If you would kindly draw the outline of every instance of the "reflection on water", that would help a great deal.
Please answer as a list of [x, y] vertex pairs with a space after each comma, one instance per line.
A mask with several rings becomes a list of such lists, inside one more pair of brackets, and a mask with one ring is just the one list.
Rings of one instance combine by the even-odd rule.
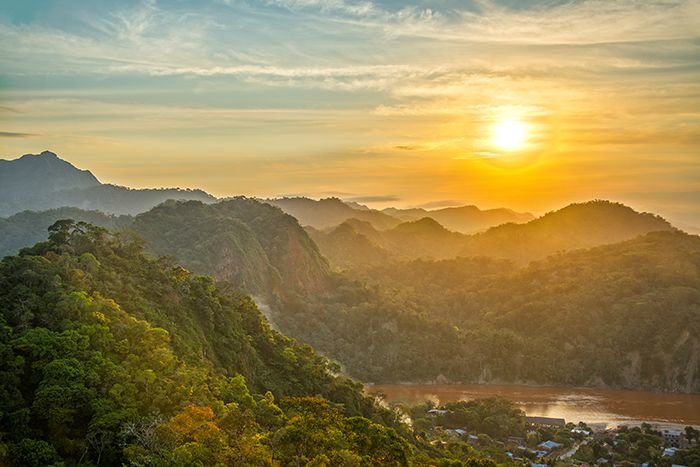
[[393, 385], [373, 385], [366, 388], [368, 392], [377, 392], [385, 394], [388, 402], [398, 402], [408, 404], [415, 404], [430, 400], [439, 403], [458, 400], [466, 400], [499, 395], [512, 400], [529, 415], [563, 418], [568, 422], [584, 421], [589, 424], [602, 424], [609, 426], [647, 422], [661, 426], [674, 425], [700, 425], [700, 395], [657, 393], [637, 391], [606, 389], [542, 387], [515, 385], [446, 385], [397, 384]]

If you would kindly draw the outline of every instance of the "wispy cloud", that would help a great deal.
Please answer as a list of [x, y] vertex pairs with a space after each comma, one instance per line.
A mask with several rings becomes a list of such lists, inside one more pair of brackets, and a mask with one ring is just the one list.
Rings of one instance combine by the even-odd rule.
[[400, 197], [393, 195], [374, 195], [370, 196], [356, 196], [345, 198], [346, 201], [360, 203], [386, 203], [400, 201], [401, 199]]
[[267, 4], [278, 6], [294, 11], [307, 10], [319, 11], [323, 13], [338, 13], [361, 17], [376, 14], [378, 10], [375, 4], [369, 1], [362, 1], [350, 2], [343, 0], [267, 0]]
[[[167, 170], [183, 178], [166, 184], [196, 185], [209, 179], [215, 192], [255, 190], [323, 193], [344, 191], [380, 197], [390, 191], [407, 204], [415, 202], [415, 186], [428, 187], [438, 199], [504, 196], [497, 204], [520, 199], [550, 199], [579, 185], [604, 189], [604, 182], [592, 174], [605, 170], [623, 180], [625, 166], [646, 156], [651, 161], [644, 171], [629, 177], [629, 184], [670, 183], [661, 174], [692, 185], [700, 136], [700, 32], [700, 3], [695, 0], [579, 0], [506, 3], [498, 0], [389, 2], [377, 0], [243, 0], [110, 2], [111, 7], [89, 8], [77, 0], [63, 0], [71, 16], [37, 15], [34, 21], [12, 21], [13, 1], [0, 5], [0, 120], [4, 146], [23, 153], [29, 144], [64, 148], [89, 160], [96, 145], [106, 153], [97, 161], [113, 173], [137, 177], [139, 161], [155, 156], [177, 160]], [[515, 115], [529, 123], [532, 158], [521, 164], [534, 174], [521, 180], [500, 169], [501, 154], [488, 144], [490, 124], [506, 115]]]
[[36, 134], [28, 133], [12, 132], [0, 131], [0, 138], [25, 138], [37, 136]]
[[464, 204], [464, 202], [459, 200], [436, 200], [438, 201], [433, 201], [421, 204], [414, 206], [416, 208], [421, 208], [430, 210], [431, 209], [436, 209], [450, 207], [460, 206]]

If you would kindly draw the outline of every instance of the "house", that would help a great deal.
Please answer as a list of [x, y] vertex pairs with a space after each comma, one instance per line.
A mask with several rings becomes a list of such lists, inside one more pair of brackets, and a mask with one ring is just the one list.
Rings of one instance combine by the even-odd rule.
[[471, 434], [467, 436], [467, 441], [472, 444], [477, 444], [479, 440], [478, 436]]
[[515, 436], [509, 436], [507, 439], [507, 443], [510, 445], [521, 447], [525, 446], [525, 442], [524, 438]]
[[662, 457], [671, 457], [675, 454], [678, 449], [675, 447], [667, 447], [669, 448], [665, 448], [662, 453]]
[[431, 409], [427, 411], [427, 414], [435, 416], [436, 415], [443, 415], [449, 413], [449, 411], [448, 410], [438, 409]]
[[467, 434], [467, 431], [463, 429], [459, 428], [455, 429], [446, 429], [445, 431], [450, 434], [454, 436], [458, 436], [459, 437], [463, 436]]
[[552, 440], [548, 440], [544, 442], [543, 442], [538, 445], [538, 447], [545, 449], [548, 451], [550, 451], [557, 448], [561, 446], [561, 444], [553, 441]]
[[608, 459], [602, 457], [596, 460], [596, 464], [600, 465], [602, 464], [606, 464], [608, 463]]
[[591, 431], [588, 430], [580, 427], [574, 427], [571, 431], [572, 433], [583, 434], [587, 436], [591, 434]]
[[539, 425], [560, 426], [565, 426], [566, 424], [565, 419], [561, 418], [557, 418], [536, 416], [526, 416], [525, 419], [527, 423]]
[[667, 446], [679, 448], [684, 446], [686, 440], [681, 431], [677, 430], [663, 430], [662, 434], [664, 438], [665, 442]]

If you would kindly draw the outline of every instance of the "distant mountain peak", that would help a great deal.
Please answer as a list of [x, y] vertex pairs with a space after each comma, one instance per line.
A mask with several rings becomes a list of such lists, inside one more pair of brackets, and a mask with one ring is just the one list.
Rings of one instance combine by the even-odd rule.
[[68, 206], [78, 207], [84, 209], [97, 209], [105, 212], [119, 214], [135, 214], [146, 211], [168, 199], [195, 199], [206, 202], [215, 201], [214, 197], [200, 190], [172, 188], [146, 189], [134, 189], [108, 184], [103, 184], [88, 170], [79, 169], [51, 150], [45, 150], [38, 154], [26, 154], [16, 159], [10, 160], [0, 159], [0, 216], [8, 216], [26, 210], [37, 211]]
[[[45, 150], [38, 154], [27, 153], [21, 156], [15, 161], [32, 159], [39, 160], [57, 160], [63, 162], [72, 166], [69, 162], [62, 160], [57, 154], [49, 150]], [[6, 162], [12, 162], [11, 160]]]
[[464, 233], [475, 233], [497, 225], [513, 222], [522, 223], [535, 219], [533, 215], [528, 213], [519, 213], [509, 209], [501, 208], [482, 210], [474, 205], [465, 205], [427, 210], [423, 208], [413, 208], [407, 209], [387, 208], [382, 211], [403, 221], [415, 221], [429, 216], [450, 231]]
[[45, 150], [38, 154], [26, 154], [15, 160], [0, 160], [0, 183], [1, 191], [8, 197], [28, 198], [45, 195], [64, 190], [92, 188], [101, 185], [99, 181], [90, 171], [78, 169], [70, 163], [62, 159], [52, 151]]
[[542, 222], [555, 221], [559, 222], [562, 219], [568, 219], [576, 221], [581, 221], [580, 217], [585, 217], [586, 222], [601, 221], [607, 222], [614, 216], [614, 220], [619, 223], [641, 222], [656, 226], [656, 230], [664, 230], [671, 229], [672, 225], [665, 219], [655, 214], [644, 212], [639, 212], [628, 206], [622, 203], [613, 201], [598, 199], [588, 201], [579, 203], [572, 203], [558, 210], [547, 213], [536, 221]]

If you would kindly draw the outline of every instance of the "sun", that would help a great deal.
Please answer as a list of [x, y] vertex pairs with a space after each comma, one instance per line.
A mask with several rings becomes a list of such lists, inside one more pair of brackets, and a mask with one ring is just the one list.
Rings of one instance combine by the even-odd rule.
[[527, 137], [527, 128], [525, 124], [519, 120], [507, 119], [495, 123], [492, 128], [492, 143], [501, 149], [510, 151], [520, 149], [525, 145]]

